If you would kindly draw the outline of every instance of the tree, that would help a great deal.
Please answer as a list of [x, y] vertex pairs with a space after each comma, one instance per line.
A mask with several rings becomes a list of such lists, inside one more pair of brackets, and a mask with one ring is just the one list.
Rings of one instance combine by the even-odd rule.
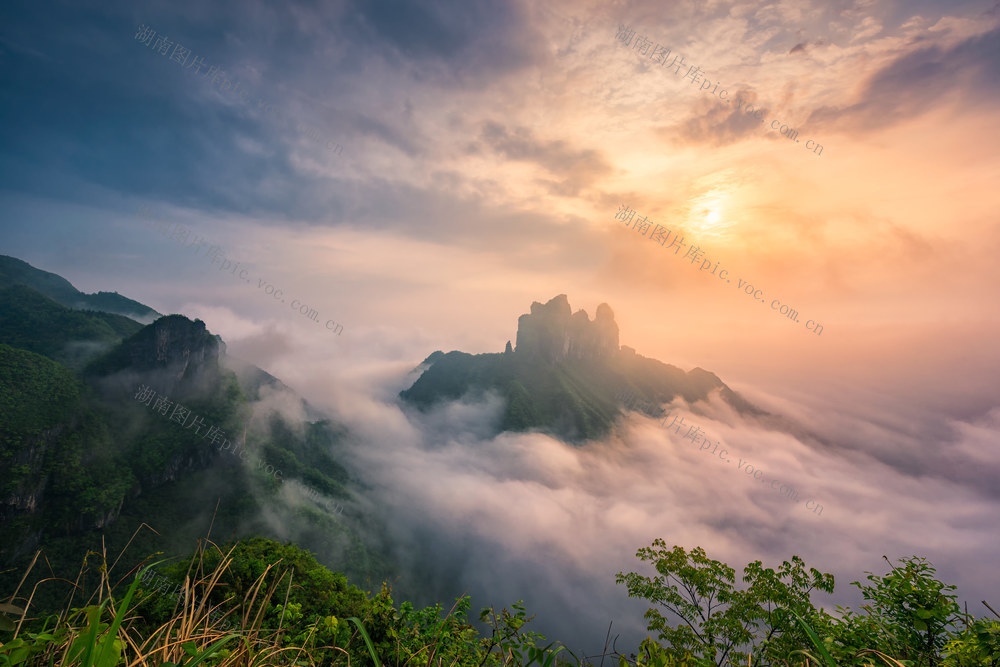
[[646, 610], [647, 628], [668, 644], [668, 653], [676, 660], [690, 654], [709, 664], [747, 664], [751, 654], [762, 665], [774, 664], [787, 658], [790, 651], [808, 646], [808, 639], [786, 609], [791, 609], [807, 620], [815, 620], [827, 616], [812, 605], [809, 595], [813, 589], [833, 592], [834, 578], [813, 568], [806, 572], [803, 560], [795, 555], [776, 571], [756, 561], [746, 566], [742, 575], [747, 588], [742, 590], [735, 587], [735, 570], [724, 563], [708, 558], [704, 549], [697, 547], [688, 552], [678, 545], [668, 550], [663, 539], [656, 539], [651, 546], [640, 549], [636, 557], [653, 564], [659, 576], [649, 577], [634, 573], [617, 573], [616, 582], [627, 585], [629, 597], [641, 597], [655, 603], [680, 620], [676, 625], [656, 607]]
[[945, 593], [955, 590], [956, 586], [944, 584], [933, 577], [936, 571], [924, 558], [913, 557], [899, 560], [900, 566], [895, 566], [884, 556], [892, 571], [882, 578], [869, 572], [867, 579], [875, 585], [866, 586], [858, 582], [852, 582], [871, 603], [863, 607], [868, 613], [868, 642], [876, 644], [878, 649], [902, 659], [911, 660], [917, 665], [937, 665], [948, 638], [950, 628], [954, 628], [963, 617], [955, 596]]

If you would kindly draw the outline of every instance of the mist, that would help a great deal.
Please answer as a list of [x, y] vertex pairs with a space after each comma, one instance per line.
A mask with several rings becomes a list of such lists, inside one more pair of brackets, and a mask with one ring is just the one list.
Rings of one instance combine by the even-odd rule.
[[[950, 422], [947, 434], [900, 426], [909, 417], [888, 400], [881, 406], [846, 396], [816, 395], [795, 400], [742, 387], [744, 395], [788, 421], [809, 423], [814, 431], [806, 438], [738, 415], [718, 398], [690, 405], [679, 399], [664, 409], [703, 430], [715, 451], [704, 449], [664, 423], [630, 411], [609, 438], [576, 447], [539, 433], [489, 435], [504, 406], [497, 396], [443, 403], [423, 415], [386, 399], [410, 374], [387, 378], [362, 407], [334, 412], [353, 434], [349, 461], [359, 476], [372, 485], [371, 500], [387, 521], [403, 573], [395, 586], [404, 599], [448, 605], [459, 595], [472, 594], [472, 610], [524, 600], [539, 632], [590, 655], [601, 651], [610, 622], [620, 650], [633, 650], [646, 634], [642, 614], [649, 604], [631, 598], [615, 582], [616, 572], [646, 571], [634, 552], [659, 537], [688, 549], [703, 546], [710, 556], [740, 570], [757, 558], [772, 569], [798, 554], [808, 565], [836, 575], [835, 595], [817, 594], [813, 602], [832, 612], [836, 604], [857, 607], [863, 600], [850, 582], [864, 579], [864, 572], [886, 573], [883, 553], [893, 560], [917, 554], [931, 559], [943, 581], [959, 585], [959, 597], [978, 611], [980, 599], [1000, 598], [1000, 587], [989, 564], [996, 548], [984, 526], [996, 526], [1000, 505], [994, 481], [1000, 473], [1000, 453], [987, 445], [1000, 439], [1000, 410], [974, 422]], [[776, 490], [793, 487], [795, 500]], [[824, 399], [822, 411], [809, 403]]]

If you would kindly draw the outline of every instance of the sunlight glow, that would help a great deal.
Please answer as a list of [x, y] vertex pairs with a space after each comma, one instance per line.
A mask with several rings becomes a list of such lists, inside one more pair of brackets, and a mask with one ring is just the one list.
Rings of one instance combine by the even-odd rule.
[[727, 230], [736, 223], [727, 213], [727, 206], [732, 192], [722, 187], [715, 187], [689, 200], [688, 230], [706, 240], [710, 238], [720, 239], [728, 236]]

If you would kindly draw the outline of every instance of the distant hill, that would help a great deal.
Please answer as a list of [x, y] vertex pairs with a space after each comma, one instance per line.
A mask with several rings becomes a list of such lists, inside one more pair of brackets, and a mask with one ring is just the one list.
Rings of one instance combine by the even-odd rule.
[[663, 414], [661, 406], [680, 396], [690, 403], [706, 400], [714, 392], [740, 413], [766, 414], [732, 391], [714, 373], [698, 368], [687, 371], [637, 354], [632, 348], [619, 346], [619, 330], [610, 306], [600, 304], [593, 322], [582, 309], [572, 314], [566, 295], [558, 295], [545, 304], [533, 302], [530, 313], [519, 317], [516, 348], [508, 342], [505, 352], [473, 355], [456, 351], [447, 354], [437, 350], [422, 363], [423, 372], [413, 385], [399, 394], [403, 401], [423, 411], [442, 401], [494, 391], [505, 399], [505, 410], [499, 431], [542, 431], [575, 443], [606, 436], [623, 413], [623, 395], [628, 396], [630, 405], [645, 405], [642, 411], [654, 417]]
[[19, 259], [0, 254], [0, 289], [18, 284], [28, 286], [60, 304], [69, 308], [113, 313], [147, 323], [162, 314], [144, 305], [120, 295], [116, 292], [98, 292], [94, 294], [88, 294], [81, 292], [65, 279], [53, 273], [40, 270]]
[[51, 298], [23, 284], [15, 284], [0, 289], [0, 342], [45, 356], [77, 370], [93, 357], [142, 329], [143, 325], [126, 317], [106, 312], [75, 310], [62, 305]]

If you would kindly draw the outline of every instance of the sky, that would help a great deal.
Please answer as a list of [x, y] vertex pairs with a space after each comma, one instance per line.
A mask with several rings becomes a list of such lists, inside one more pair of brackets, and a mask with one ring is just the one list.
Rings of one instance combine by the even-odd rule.
[[[358, 459], [400, 517], [397, 537], [437, 567], [441, 590], [467, 586], [504, 604], [544, 589], [539, 617], [601, 601], [583, 625], [602, 636], [612, 616], [636, 633], [644, 607], [613, 584], [613, 573], [635, 567], [634, 551], [660, 536], [738, 566], [761, 557], [774, 567], [794, 553], [838, 577], [838, 592], [889, 557], [925, 554], [973, 605], [987, 593], [1000, 602], [996, 546], [1000, 537], [1000, 321], [997, 307], [1000, 241], [1000, 3], [862, 0], [747, 2], [552, 2], [453, 0], [262, 3], [248, 2], [6, 2], [0, 10], [0, 251], [61, 275], [85, 292], [116, 291], [160, 311], [198, 317], [227, 342], [229, 353], [266, 369], [360, 434]], [[687, 416], [761, 469], [823, 502], [822, 517], [807, 511], [634, 414], [609, 441], [575, 450], [542, 435], [488, 435], [499, 405], [454, 403], [427, 417], [408, 414], [394, 400], [417, 364], [433, 351], [497, 352], [516, 337], [517, 316], [559, 294], [592, 315], [601, 302], [612, 306], [624, 346], [685, 369], [704, 367], [757, 404], [803, 425], [817, 440], [742, 420], [715, 404]]]

